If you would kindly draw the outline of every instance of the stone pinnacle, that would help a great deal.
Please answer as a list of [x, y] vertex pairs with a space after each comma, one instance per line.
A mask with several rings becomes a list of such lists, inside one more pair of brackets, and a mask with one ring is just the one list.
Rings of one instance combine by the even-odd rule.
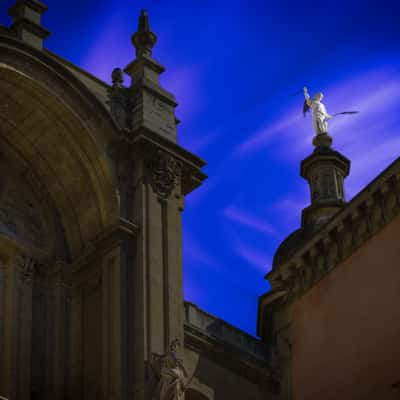
[[136, 53], [137, 57], [143, 56], [144, 55], [151, 56], [153, 48], [157, 41], [157, 37], [150, 29], [149, 18], [145, 10], [141, 10], [141, 13], [139, 19], [137, 32], [134, 33], [132, 37], [132, 43], [136, 49]]

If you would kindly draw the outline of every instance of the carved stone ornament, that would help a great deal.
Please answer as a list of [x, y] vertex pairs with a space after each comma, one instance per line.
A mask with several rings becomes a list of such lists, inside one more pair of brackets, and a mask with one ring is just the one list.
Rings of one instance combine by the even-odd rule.
[[19, 277], [22, 282], [24, 282], [28, 283], [32, 281], [33, 275], [34, 274], [36, 261], [31, 258], [28, 256], [21, 254], [17, 256], [16, 261], [16, 265]]
[[149, 159], [148, 164], [150, 183], [154, 191], [160, 199], [166, 200], [177, 186], [182, 173], [182, 163], [174, 157], [166, 152], [159, 150], [157, 150], [153, 156]]

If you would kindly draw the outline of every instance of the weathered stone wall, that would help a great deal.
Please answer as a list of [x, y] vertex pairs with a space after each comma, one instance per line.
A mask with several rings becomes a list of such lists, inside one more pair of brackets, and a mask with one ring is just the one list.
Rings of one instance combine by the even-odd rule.
[[195, 400], [204, 399], [211, 400], [220, 399], [271, 400], [279, 398], [274, 393], [271, 370], [265, 345], [259, 340], [218, 318], [205, 312], [192, 303], [185, 303], [185, 346], [184, 361], [189, 377], [188, 391], [186, 400]]
[[329, 273], [304, 295], [292, 305], [291, 344], [291, 372], [293, 400], [333, 399], [383, 399], [387, 400], [399, 398], [399, 391], [395, 384], [400, 381], [400, 348], [397, 341], [400, 336], [400, 309], [398, 305], [400, 290], [400, 247], [398, 241], [400, 230], [400, 217], [397, 217], [378, 233], [367, 241], [350, 256]]
[[[262, 400], [275, 399], [269, 395], [267, 396], [262, 394], [262, 387], [237, 373], [234, 372], [222, 364], [217, 362], [205, 354], [199, 354], [186, 348], [185, 353], [185, 359], [196, 358], [195, 374], [189, 387], [193, 393], [189, 393], [186, 400], [193, 400], [197, 398], [211, 400], [215, 400], [219, 399], [224, 400], [238, 399], [255, 400]], [[190, 365], [192, 371], [194, 365]], [[195, 397], [201, 395], [204, 397]]]

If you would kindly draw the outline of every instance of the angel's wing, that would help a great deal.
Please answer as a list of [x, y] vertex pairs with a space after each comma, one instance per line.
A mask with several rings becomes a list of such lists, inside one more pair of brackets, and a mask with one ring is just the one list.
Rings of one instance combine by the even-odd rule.
[[307, 113], [310, 109], [310, 107], [307, 103], [307, 100], [305, 100], [303, 106], [303, 113], [304, 117], [305, 117]]

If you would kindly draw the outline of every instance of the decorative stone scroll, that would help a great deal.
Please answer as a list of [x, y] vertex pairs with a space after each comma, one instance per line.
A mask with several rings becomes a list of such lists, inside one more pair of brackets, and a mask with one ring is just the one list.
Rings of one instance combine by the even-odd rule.
[[149, 181], [153, 190], [157, 195], [160, 200], [167, 200], [171, 194], [179, 184], [179, 180], [182, 174], [182, 162], [178, 160], [170, 154], [161, 150], [157, 150], [153, 154], [147, 161], [148, 175]]

